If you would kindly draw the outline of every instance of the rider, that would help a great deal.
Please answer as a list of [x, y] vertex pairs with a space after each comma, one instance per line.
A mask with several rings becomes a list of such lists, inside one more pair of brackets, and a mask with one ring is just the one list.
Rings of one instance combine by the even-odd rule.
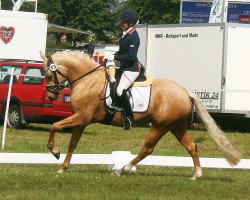
[[123, 109], [125, 117], [124, 130], [128, 130], [132, 128], [132, 124], [134, 120], [133, 116], [133, 112], [126, 92], [132, 85], [139, 75], [141, 66], [138, 60], [137, 55], [138, 50], [140, 43], [140, 39], [135, 27], [138, 22], [138, 16], [136, 12], [130, 9], [125, 9], [121, 14], [118, 20], [121, 27], [123, 31], [122, 37], [119, 43], [119, 51], [113, 55], [109, 55], [107, 59], [108, 62], [112, 62], [114, 60], [120, 61], [120, 69], [122, 72], [121, 78], [117, 88], [116, 92], [120, 100], [121, 105]]

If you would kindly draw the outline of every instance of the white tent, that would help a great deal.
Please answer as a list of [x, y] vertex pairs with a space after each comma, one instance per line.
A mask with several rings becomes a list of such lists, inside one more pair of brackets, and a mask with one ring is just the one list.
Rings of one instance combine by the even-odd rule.
[[91, 34], [91, 32], [89, 31], [84, 31], [77, 29], [63, 26], [50, 23], [48, 23], [47, 31], [53, 33], [53, 32], [62, 33], [66, 33], [81, 34]]

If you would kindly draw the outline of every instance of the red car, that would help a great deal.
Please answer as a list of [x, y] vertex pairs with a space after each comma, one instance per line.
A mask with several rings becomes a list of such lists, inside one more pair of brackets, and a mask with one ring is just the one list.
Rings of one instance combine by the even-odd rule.
[[9, 83], [10, 79], [10, 75], [11, 69], [15, 68], [13, 79], [13, 84], [10, 102], [8, 124], [11, 127], [19, 128], [26, 124], [33, 122], [46, 123], [51, 123], [67, 117], [71, 115], [70, 95], [71, 91], [69, 88], [65, 88], [61, 91], [59, 99], [54, 101], [50, 101], [46, 96], [46, 82], [44, 78], [44, 74], [42, 64], [43, 63], [28, 61], [0, 60], [0, 118], [3, 120], [6, 106]]

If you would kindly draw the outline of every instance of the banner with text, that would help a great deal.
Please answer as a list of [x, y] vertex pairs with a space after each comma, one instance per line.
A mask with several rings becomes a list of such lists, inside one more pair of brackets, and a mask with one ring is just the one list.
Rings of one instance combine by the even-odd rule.
[[213, 0], [213, 1], [210, 13], [209, 22], [210, 23], [218, 23], [227, 22], [227, 16], [228, 4], [228, 0]]

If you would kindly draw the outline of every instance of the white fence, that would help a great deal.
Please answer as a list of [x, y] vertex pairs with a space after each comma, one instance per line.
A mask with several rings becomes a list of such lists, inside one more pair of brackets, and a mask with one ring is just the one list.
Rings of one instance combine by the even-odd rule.
[[[111, 154], [73, 154], [71, 164], [96, 164], [107, 165], [111, 168], [120, 168], [126, 164], [136, 156], [131, 154], [129, 151], [116, 151]], [[66, 154], [62, 154], [58, 161], [52, 154], [48, 153], [0, 153], [0, 163], [11, 164], [62, 164]], [[137, 165], [150, 166], [159, 166], [182, 167], [194, 167], [193, 162], [191, 157], [162, 156], [149, 156], [142, 161]], [[238, 169], [250, 169], [250, 159], [243, 159], [235, 166], [230, 166], [225, 159], [221, 158], [200, 158], [201, 166], [205, 168], [215, 168]]]

